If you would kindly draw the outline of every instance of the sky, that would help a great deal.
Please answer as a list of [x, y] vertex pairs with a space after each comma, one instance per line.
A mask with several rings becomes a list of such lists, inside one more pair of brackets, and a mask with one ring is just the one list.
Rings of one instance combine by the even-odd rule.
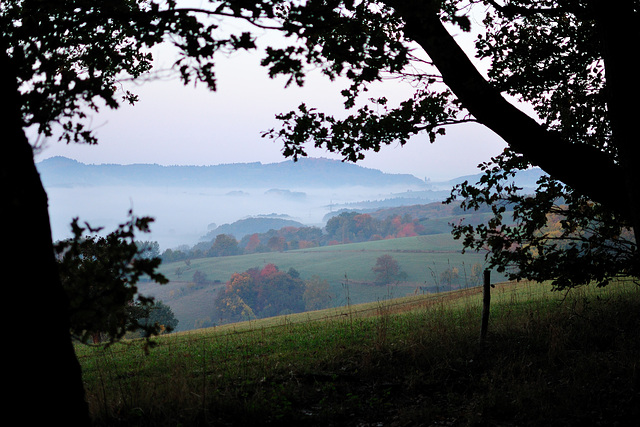
[[[203, 87], [184, 86], [176, 79], [154, 81], [133, 87], [133, 91], [140, 95], [140, 101], [134, 106], [123, 105], [117, 110], [105, 110], [93, 115], [91, 125], [99, 139], [98, 146], [68, 145], [52, 139], [44, 142], [44, 148], [36, 157], [36, 162], [54, 156], [63, 156], [89, 164], [113, 163], [120, 164], [147, 163], [165, 165], [209, 165], [252, 162], [271, 163], [285, 161], [281, 142], [261, 137], [261, 132], [280, 126], [274, 115], [295, 109], [301, 102], [325, 112], [339, 115], [344, 113], [339, 83], [333, 83], [313, 72], [303, 88], [293, 87], [285, 89], [283, 79], [269, 80], [265, 69], [259, 66], [260, 55], [243, 53], [229, 58], [221, 58], [217, 65], [218, 91], [212, 92]], [[449, 127], [446, 134], [431, 145], [426, 135], [415, 136], [406, 146], [393, 145], [385, 147], [379, 153], [369, 152], [359, 165], [392, 173], [410, 173], [420, 178], [436, 181], [477, 173], [477, 165], [500, 153], [505, 146], [503, 141], [486, 128], [476, 124], [466, 124]], [[409, 98], [412, 88], [394, 81], [386, 81], [377, 85], [369, 95], [384, 95], [394, 102]], [[173, 58], [166, 52], [158, 51], [155, 56], [159, 66], [166, 66]], [[309, 157], [341, 158], [324, 150], [309, 149]]]

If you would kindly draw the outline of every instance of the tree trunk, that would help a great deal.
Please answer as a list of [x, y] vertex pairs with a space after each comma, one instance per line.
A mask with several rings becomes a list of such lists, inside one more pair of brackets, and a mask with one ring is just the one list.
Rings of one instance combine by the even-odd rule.
[[5, 286], [9, 293], [5, 301], [21, 310], [4, 327], [10, 331], [10, 339], [5, 339], [5, 355], [10, 359], [4, 365], [12, 375], [5, 375], [5, 387], [10, 396], [6, 411], [19, 417], [18, 424], [41, 425], [59, 424], [76, 426], [89, 425], [89, 417], [79, 363], [71, 341], [69, 329], [68, 301], [61, 284], [53, 251], [52, 238], [49, 220], [47, 196], [34, 163], [33, 152], [23, 129], [16, 75], [13, 71], [5, 49], [0, 49], [0, 92], [5, 111], [0, 117], [0, 125], [4, 155], [0, 173], [3, 200], [2, 205], [3, 241], [6, 254], [3, 258], [8, 279]]
[[636, 243], [640, 245], [640, 164], [640, 139], [637, 133], [638, 102], [640, 98], [640, 85], [638, 81], [638, 69], [635, 63], [636, 57], [630, 50], [630, 46], [637, 47], [640, 43], [640, 33], [638, 29], [640, 22], [640, 12], [634, 12], [634, 0], [618, 1], [614, 7], [608, 2], [597, 0], [595, 12], [602, 42], [602, 51], [607, 82], [606, 91], [608, 113], [611, 125], [613, 144], [619, 151], [619, 160], [624, 172], [624, 182], [619, 184], [626, 192], [628, 202], [632, 212], [630, 220], [634, 229]]
[[[478, 71], [441, 22], [439, 16], [439, 3], [427, 0], [386, 0], [385, 2], [396, 9], [406, 22], [405, 34], [423, 48], [442, 76], [444, 82], [476, 120], [490, 129], [503, 139], [514, 151], [524, 155], [532, 164], [538, 166], [552, 177], [568, 185], [580, 193], [618, 212], [630, 221], [638, 210], [630, 202], [628, 192], [620, 183], [625, 182], [627, 173], [622, 166], [613, 162], [610, 157], [594, 147], [573, 144], [563, 139], [556, 133], [549, 131], [506, 100]], [[629, 80], [629, 86], [637, 83]], [[638, 161], [635, 156], [629, 161]], [[628, 30], [637, 30], [637, 26]]]
[[483, 276], [483, 305], [481, 317], [481, 326], [480, 341], [481, 345], [485, 343], [488, 329], [488, 324], [490, 313], [491, 293], [490, 270], [485, 270]]

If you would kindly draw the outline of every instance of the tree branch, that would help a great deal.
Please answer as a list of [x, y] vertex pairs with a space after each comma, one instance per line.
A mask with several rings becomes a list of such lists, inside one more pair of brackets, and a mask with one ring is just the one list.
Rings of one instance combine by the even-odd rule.
[[511, 4], [501, 5], [493, 0], [488, 0], [489, 3], [497, 10], [507, 17], [514, 17], [518, 15], [523, 16], [530, 16], [538, 14], [543, 14], [549, 16], [559, 16], [572, 12], [566, 8], [560, 7], [550, 8], [517, 6]]
[[195, 13], [203, 15], [224, 17], [240, 19], [245, 21], [257, 28], [271, 30], [275, 30], [282, 31], [284, 27], [278, 26], [273, 26], [261, 24], [259, 23], [253, 18], [237, 14], [219, 11], [217, 10], [210, 10], [198, 8], [178, 8], [164, 12], [178, 12]]
[[499, 91], [482, 76], [440, 21], [437, 8], [431, 7], [431, 2], [415, 1], [386, 0], [403, 18], [406, 24], [405, 35], [419, 44], [425, 51], [441, 74], [444, 82], [460, 100], [462, 104], [479, 122], [495, 132], [515, 151], [525, 156], [533, 165], [538, 166], [552, 177], [570, 186], [580, 193], [619, 212], [627, 218], [631, 217], [626, 195], [619, 184], [624, 181], [622, 170], [609, 156], [594, 147], [571, 143], [561, 138], [559, 134], [548, 130], [506, 100]]

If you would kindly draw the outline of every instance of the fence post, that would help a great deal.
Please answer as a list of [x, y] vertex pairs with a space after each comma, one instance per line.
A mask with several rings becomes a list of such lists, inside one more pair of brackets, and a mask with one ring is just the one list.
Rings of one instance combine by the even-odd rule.
[[488, 323], [490, 308], [490, 304], [491, 296], [490, 291], [491, 287], [490, 282], [490, 271], [485, 269], [484, 273], [483, 294], [483, 304], [481, 324], [480, 343], [484, 344], [486, 337], [487, 333]]

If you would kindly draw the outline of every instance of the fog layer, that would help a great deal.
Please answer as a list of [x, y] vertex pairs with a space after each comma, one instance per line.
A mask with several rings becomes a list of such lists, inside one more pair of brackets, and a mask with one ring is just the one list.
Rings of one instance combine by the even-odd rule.
[[[212, 225], [220, 225], [251, 216], [276, 214], [309, 225], [324, 226], [323, 216], [346, 206], [357, 208], [358, 202], [391, 199], [401, 193], [417, 189], [402, 187], [351, 187], [329, 188], [254, 188], [168, 187], [112, 186], [72, 186], [47, 188], [49, 200], [53, 239], [59, 240], [70, 236], [70, 222], [75, 217], [87, 222], [93, 227], [103, 227], [108, 232], [113, 230], [118, 224], [126, 221], [129, 209], [137, 216], [149, 216], [155, 219], [149, 234], [139, 236], [138, 240], [148, 240], [157, 241], [163, 250], [197, 243]], [[424, 199], [424, 204], [433, 200]]]

